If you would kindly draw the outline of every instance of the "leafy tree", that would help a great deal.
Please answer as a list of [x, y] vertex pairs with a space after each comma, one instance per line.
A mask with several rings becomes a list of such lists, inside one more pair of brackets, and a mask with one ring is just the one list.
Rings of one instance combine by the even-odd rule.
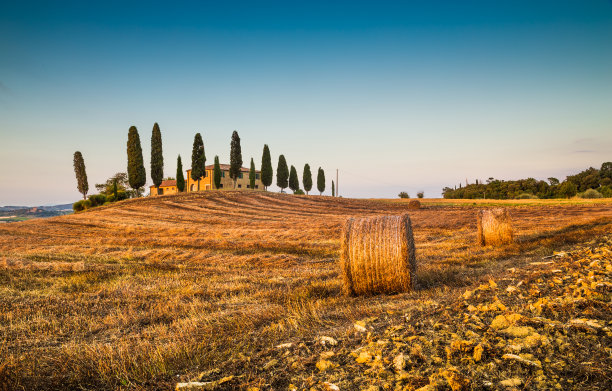
[[[410, 198], [409, 194], [407, 192], [403, 191], [398, 194], [399, 199], [400, 198], [401, 198], [405, 199]], [[445, 188], [445, 190], [447, 189], [451, 190], [453, 189], [447, 188]]]
[[303, 177], [302, 181], [304, 189], [306, 191], [306, 195], [312, 188], [312, 177], [311, 170], [309, 164], [305, 164], [303, 172]]
[[549, 177], [548, 180], [551, 186], [554, 186], [559, 185], [560, 182], [559, 179], [558, 179], [554, 177]]
[[288, 185], [289, 170], [284, 155], [280, 155], [279, 157], [277, 169], [277, 186], [281, 189], [281, 193]]
[[575, 175], [567, 176], [566, 181], [572, 182], [577, 186], [578, 192], [582, 192], [590, 188], [595, 188], [599, 187], [600, 177], [600, 172], [596, 169], [591, 167]]
[[612, 180], [612, 162], [604, 162], [601, 167], [599, 172], [601, 179], [610, 178], [608, 179]]
[[192, 150], [191, 175], [192, 180], [197, 181], [198, 185], [198, 192], [200, 189], [200, 179], [206, 175], [205, 166], [206, 159], [204, 145], [200, 132], [195, 134]]
[[73, 164], [76, 177], [77, 181], [77, 187], [79, 192], [83, 195], [83, 200], [87, 199], [86, 196], [89, 188], [84, 160], [80, 151], [75, 151], [73, 158]]
[[231, 140], [230, 163], [230, 167], [229, 174], [231, 179], [232, 177], [234, 184], [234, 188], [236, 188], [236, 183], [241, 171], [242, 165], [243, 164], [241, 151], [240, 140], [239, 136], [237, 131], [233, 131]]
[[129, 130], [127, 146], [128, 164], [127, 170], [129, 186], [136, 191], [136, 196], [140, 196], [141, 187], [145, 185], [146, 181], [146, 174], [143, 161], [142, 150], [139, 136], [136, 126], [131, 126]]
[[218, 156], [215, 156], [214, 163], [213, 179], [214, 183], [216, 189], [219, 189], [221, 186], [221, 170]]
[[417, 193], [417, 197], [421, 199], [424, 198], [424, 192], [422, 191], [418, 192]]
[[249, 176], [250, 188], [253, 189], [255, 189], [256, 177], [256, 171], [254, 162], [253, 158], [251, 158]]
[[128, 191], [129, 184], [126, 173], [117, 173], [114, 175], [105, 181], [107, 182], [100, 184], [96, 184], [95, 186], [98, 192], [108, 195], [114, 194], [114, 187], [116, 183], [118, 191]]
[[572, 182], [568, 180], [562, 183], [559, 189], [559, 194], [561, 197], [570, 198], [576, 195], [577, 193], [577, 185], [573, 182]]
[[325, 175], [323, 169], [319, 167], [318, 171], [317, 180], [317, 188], [320, 193], [321, 196], [324, 191], [325, 191]]
[[335, 197], [335, 183], [332, 179], [331, 193], [332, 191], [332, 197]]
[[163, 178], [163, 163], [162, 142], [162, 138], [160, 129], [157, 123], [154, 123], [151, 140], [151, 178], [156, 189], [159, 195], [159, 186], [161, 185]]
[[265, 144], [263, 150], [262, 158], [261, 173], [261, 180], [265, 190], [272, 184], [273, 176], [273, 172], [270, 154], [270, 152], [267, 144]]
[[[136, 192], [133, 190], [129, 190], [129, 183], [127, 177], [127, 173], [121, 172], [123, 173], [117, 173], [105, 181], [105, 183], [94, 185], [99, 193], [104, 194], [109, 198], [112, 198], [112, 201], [117, 201], [136, 196]], [[116, 194], [115, 191], [115, 186], [116, 188]]]
[[185, 189], [185, 180], [183, 172], [182, 160], [180, 155], [178, 155], [177, 162], [176, 182], [178, 191], [182, 193]]
[[292, 164], [290, 168], [289, 181], [289, 188], [295, 193], [299, 188], [299, 181], [296, 169]]

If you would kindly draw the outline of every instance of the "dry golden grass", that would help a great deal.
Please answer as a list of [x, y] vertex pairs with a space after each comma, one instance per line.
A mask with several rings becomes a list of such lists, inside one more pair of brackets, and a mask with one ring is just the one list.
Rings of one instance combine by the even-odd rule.
[[127, 201], [70, 216], [0, 225], [0, 389], [167, 389], [179, 380], [191, 379], [201, 370], [232, 365], [233, 359], [244, 358], [273, 345], [323, 333], [333, 336], [355, 320], [393, 310], [410, 308], [415, 302], [454, 294], [459, 287], [470, 286], [498, 271], [496, 264], [529, 255], [546, 255], [565, 243], [584, 241], [612, 229], [612, 203], [603, 201], [578, 203], [520, 202], [512, 210], [517, 240], [511, 246], [476, 247], [476, 216], [471, 204], [465, 206], [424, 200], [422, 209], [410, 211], [416, 244], [418, 289], [398, 296], [344, 297], [338, 267], [341, 228], [347, 217], [406, 213], [406, 203], [386, 200], [358, 200], [313, 196], [297, 196], [235, 191], [177, 195]]
[[408, 214], [394, 216], [382, 216], [355, 218], [349, 218], [345, 224], [341, 237], [341, 251], [340, 268], [342, 275], [344, 292], [348, 295], [362, 295], [366, 294], [406, 292], [413, 288], [416, 269], [415, 248], [411, 222]]

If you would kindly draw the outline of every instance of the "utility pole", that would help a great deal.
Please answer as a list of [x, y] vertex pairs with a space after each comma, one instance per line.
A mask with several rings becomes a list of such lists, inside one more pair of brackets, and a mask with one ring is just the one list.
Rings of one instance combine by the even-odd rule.
[[336, 193], [336, 197], [339, 197], [339, 192], [338, 175], [338, 168], [336, 171], [336, 187], [335, 191]]

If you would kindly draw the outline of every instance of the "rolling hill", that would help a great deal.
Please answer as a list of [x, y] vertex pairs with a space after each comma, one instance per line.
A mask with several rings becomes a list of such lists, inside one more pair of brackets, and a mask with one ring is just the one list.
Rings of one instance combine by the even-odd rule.
[[[504, 277], [521, 280], [530, 273], [529, 265], [559, 251], [569, 251], [582, 243], [605, 247], [612, 228], [612, 202], [585, 202], [574, 204], [539, 201], [509, 204], [518, 235], [515, 244], [497, 248], [475, 246], [475, 209], [481, 205], [424, 200], [424, 208], [410, 211], [403, 200], [363, 200], [239, 191], [222, 191], [129, 200], [71, 215], [0, 225], [0, 330], [2, 334], [0, 383], [16, 387], [47, 389], [77, 388], [96, 389], [167, 389], [179, 381], [198, 379], [220, 389], [257, 387], [264, 389], [327, 387], [325, 381], [359, 388], [377, 384], [381, 377], [357, 376], [352, 384], [348, 378], [355, 359], [345, 350], [342, 360], [350, 359], [351, 365], [340, 365], [329, 355], [330, 368], [318, 368], [321, 353], [332, 350], [318, 342], [323, 335], [340, 342], [339, 348], [355, 347], [405, 321], [423, 336], [436, 327], [422, 323], [428, 302], [435, 302], [438, 311], [459, 301], [465, 291]], [[415, 292], [398, 295], [350, 298], [342, 295], [337, 268], [340, 229], [347, 216], [410, 213], [417, 247], [418, 286]], [[405, 374], [393, 372], [393, 357], [380, 358], [387, 384], [421, 387], [431, 373], [409, 382]], [[355, 332], [354, 322], [364, 322], [372, 334]], [[285, 353], [275, 345], [300, 346], [299, 353]], [[505, 370], [493, 372], [523, 378], [529, 374]], [[600, 385], [610, 378], [591, 375], [591, 384]], [[590, 316], [610, 322], [610, 310]], [[495, 362], [494, 349], [490, 348], [487, 363]], [[430, 363], [436, 371], [448, 364]], [[481, 373], [470, 378], [485, 381]], [[447, 379], [441, 371], [436, 381]], [[528, 299], [515, 305], [527, 307]], [[433, 348], [445, 350], [442, 343]]]

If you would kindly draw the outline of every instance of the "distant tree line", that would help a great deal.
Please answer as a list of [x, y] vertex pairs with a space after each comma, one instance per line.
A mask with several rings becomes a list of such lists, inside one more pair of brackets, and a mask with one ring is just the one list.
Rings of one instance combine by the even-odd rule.
[[558, 178], [550, 177], [547, 181], [531, 178], [508, 181], [490, 178], [484, 183], [477, 181], [473, 184], [451, 188], [446, 186], [443, 190], [443, 198], [456, 199], [476, 199], [480, 198], [495, 199], [514, 199], [537, 198], [543, 199], [560, 198], [570, 198], [576, 196], [588, 198], [612, 197], [612, 162], [604, 162], [599, 170], [591, 167], [577, 174], [568, 176], [562, 183]]
[[[73, 207], [77, 211], [128, 198], [139, 197], [143, 194], [146, 181], [146, 174], [139, 135], [136, 126], [131, 126], [128, 131], [127, 152], [127, 173], [117, 173], [102, 184], [96, 184], [96, 189], [101, 193], [87, 197], [89, 189], [83, 156], [79, 151], [75, 152], [73, 162], [77, 183], [77, 188], [83, 196], [83, 200], [75, 203]], [[151, 153], [150, 168], [152, 182], [158, 192], [161, 184], [164, 179], [164, 166], [162, 142], [162, 135], [159, 126], [156, 122], [153, 127], [151, 139]], [[288, 186], [295, 194], [304, 194], [300, 187], [297, 171], [293, 165], [290, 170], [282, 153], [279, 157], [276, 174], [277, 178], [276, 183], [283, 193]], [[196, 133], [192, 148], [191, 171], [191, 179], [197, 182], [200, 191], [200, 179], [206, 176], [206, 157], [204, 143], [200, 133]], [[240, 175], [243, 162], [239, 135], [235, 130], [231, 136], [230, 151], [230, 164], [229, 175], [234, 183], [234, 189]], [[272, 183], [273, 177], [273, 170], [269, 147], [265, 144], [263, 150], [261, 164], [261, 179], [265, 192]], [[185, 188], [185, 181], [180, 154], [177, 158], [176, 180], [178, 192], [183, 192]], [[312, 177], [310, 166], [306, 164], [303, 171], [302, 184], [307, 195], [312, 188]], [[216, 189], [220, 188], [221, 182], [221, 172], [218, 155], [214, 157], [213, 182]], [[325, 190], [325, 177], [323, 169], [319, 167], [317, 177], [317, 188], [321, 195]], [[249, 188], [254, 189], [256, 180], [256, 170], [253, 158], [251, 158], [249, 173]]]

